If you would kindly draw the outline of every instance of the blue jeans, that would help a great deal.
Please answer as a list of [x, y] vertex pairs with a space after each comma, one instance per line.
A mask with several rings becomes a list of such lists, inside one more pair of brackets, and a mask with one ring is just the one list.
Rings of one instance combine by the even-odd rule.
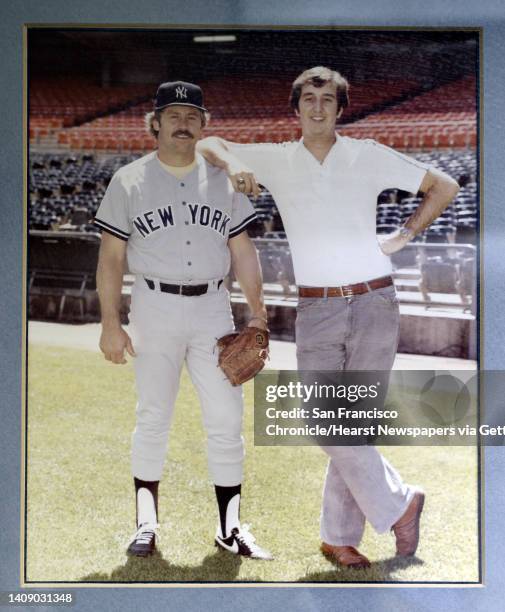
[[[339, 297], [321, 298], [300, 298], [297, 313], [296, 328], [298, 370], [371, 370], [390, 371], [393, 365], [399, 338], [399, 307], [394, 287], [390, 286], [348, 298]], [[379, 534], [387, 531], [405, 512], [414, 494], [414, 489], [403, 482], [399, 474], [374, 446], [329, 446], [321, 448], [330, 456], [325, 481], [321, 514], [321, 539], [328, 544], [357, 546], [361, 540], [367, 519]]]

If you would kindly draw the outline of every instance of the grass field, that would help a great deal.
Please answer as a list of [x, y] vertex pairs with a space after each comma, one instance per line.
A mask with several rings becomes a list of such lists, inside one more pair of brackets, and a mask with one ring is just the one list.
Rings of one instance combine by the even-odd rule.
[[408, 482], [421, 485], [428, 492], [422, 522], [422, 539], [416, 558], [396, 560], [394, 540], [391, 534], [377, 535], [368, 525], [361, 548], [373, 563], [369, 570], [344, 570], [329, 562], [319, 551], [318, 520], [326, 457], [317, 447], [253, 447], [252, 383], [245, 386], [246, 406], [245, 433], [247, 447], [241, 521], [250, 524], [259, 543], [274, 552], [275, 561], [265, 562], [244, 559], [216, 550], [212, 543], [217, 520], [213, 487], [207, 471], [205, 440], [196, 394], [184, 372], [169, 447], [169, 453], [160, 490], [160, 520], [159, 553], [148, 559], [127, 559], [124, 549], [134, 530], [135, 508], [129, 461], [131, 431], [134, 426], [135, 389], [132, 366], [114, 366], [93, 352], [31, 345], [29, 352], [28, 389], [27, 535], [26, 558], [27, 581], [148, 582], [385, 582], [474, 582], [478, 580], [478, 510], [476, 449], [471, 447], [387, 447], [382, 450]]

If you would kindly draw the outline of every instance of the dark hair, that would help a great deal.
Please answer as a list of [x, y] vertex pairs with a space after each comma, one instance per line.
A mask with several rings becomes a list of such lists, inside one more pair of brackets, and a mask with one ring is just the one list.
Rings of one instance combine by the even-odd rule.
[[340, 73], [329, 68], [321, 66], [318, 66], [307, 70], [300, 74], [295, 80], [292, 85], [289, 101], [292, 108], [298, 110], [301, 93], [303, 86], [310, 83], [316, 87], [323, 87], [327, 82], [332, 82], [336, 85], [337, 105], [337, 110], [345, 109], [349, 104], [349, 83]]

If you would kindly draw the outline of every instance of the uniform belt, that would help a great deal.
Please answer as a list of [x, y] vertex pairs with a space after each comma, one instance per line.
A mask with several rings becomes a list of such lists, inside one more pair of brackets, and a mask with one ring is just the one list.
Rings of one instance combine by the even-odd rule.
[[[159, 285], [159, 290], [162, 292], [185, 296], [199, 296], [207, 293], [209, 287], [208, 283], [196, 285], [180, 285], [163, 283], [160, 280]], [[149, 289], [154, 290], [156, 289], [156, 283], [150, 279], [144, 278]], [[221, 279], [217, 284], [217, 289], [219, 289], [223, 281]]]
[[386, 276], [359, 283], [335, 287], [299, 287], [298, 292], [300, 297], [322, 298], [323, 297], [349, 297], [366, 293], [373, 290], [387, 287], [393, 285], [393, 280], [391, 276]]

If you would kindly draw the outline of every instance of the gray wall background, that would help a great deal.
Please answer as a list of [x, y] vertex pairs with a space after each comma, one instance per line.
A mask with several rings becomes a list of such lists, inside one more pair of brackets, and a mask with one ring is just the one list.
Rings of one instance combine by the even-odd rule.
[[[3, 333], [0, 364], [0, 402], [1, 418], [0, 437], [1, 467], [0, 546], [3, 554], [0, 569], [0, 590], [19, 590], [19, 555], [21, 379], [23, 221], [22, 60], [22, 23], [126, 24], [273, 25], [463, 26], [484, 28], [484, 155], [483, 257], [482, 364], [486, 369], [503, 369], [505, 362], [505, 326], [501, 318], [505, 281], [505, 210], [503, 194], [505, 125], [505, 5], [499, 0], [427, 2], [387, 0], [323, 0], [311, 3], [300, 0], [272, 2], [268, 0], [217, 0], [212, 3], [192, 0], [179, 4], [171, 0], [147, 0], [127, 7], [122, 0], [72, 0], [64, 4], [59, 0], [4, 0], [0, 8], [0, 43], [2, 63], [3, 93], [0, 134], [4, 154], [0, 157], [2, 231], [0, 266], [2, 293], [1, 317]], [[144, 611], [161, 609], [194, 611], [209, 607], [220, 610], [274, 610], [285, 607], [291, 610], [434, 610], [440, 607], [448, 611], [500, 609], [503, 605], [504, 539], [503, 513], [505, 452], [500, 446], [485, 451], [485, 558], [486, 587], [482, 589], [436, 588], [280, 588], [150, 589], [90, 588], [77, 590], [76, 610], [129, 610], [137, 607]]]

